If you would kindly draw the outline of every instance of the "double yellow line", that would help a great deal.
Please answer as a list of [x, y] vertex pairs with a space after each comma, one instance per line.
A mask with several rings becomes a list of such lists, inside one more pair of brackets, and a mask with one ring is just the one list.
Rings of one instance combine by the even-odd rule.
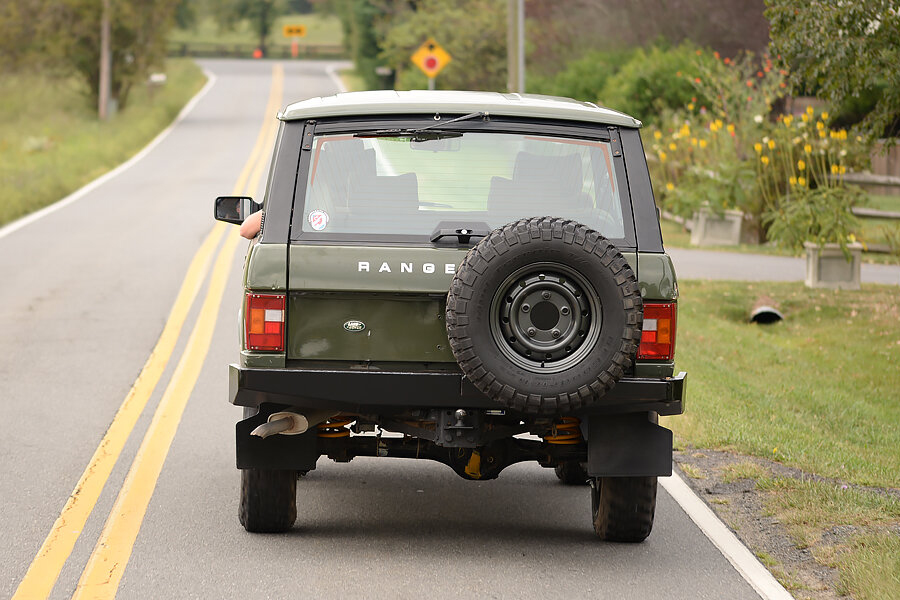
[[[227, 278], [240, 238], [233, 227], [216, 257], [205, 298], [196, 323], [132, 464], [92, 554], [82, 574], [73, 598], [114, 598], [170, 446], [209, 349]], [[16, 591], [13, 599], [43, 599], [49, 596], [125, 444], [168, 364], [188, 314], [206, 277], [215, 250], [228, 227], [220, 222], [213, 227], [192, 259], [165, 326], [151, 354], [119, 409], [59, 516]], [[284, 78], [283, 67], [275, 64], [264, 122], [252, 151], [234, 187], [234, 195], [252, 194], [258, 187], [276, 131], [273, 115], [281, 105]]]

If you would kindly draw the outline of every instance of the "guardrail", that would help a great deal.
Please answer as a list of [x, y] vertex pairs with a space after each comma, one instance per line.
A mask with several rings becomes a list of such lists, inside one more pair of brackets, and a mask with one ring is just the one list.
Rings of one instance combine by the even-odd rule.
[[[256, 48], [256, 44], [249, 44], [196, 42], [184, 43], [170, 42], [167, 46], [167, 55], [172, 56], [205, 58], [216, 57], [251, 58]], [[339, 44], [300, 44], [298, 58], [303, 59], [335, 59], [347, 57], [345, 48]], [[267, 48], [267, 58], [292, 59], [290, 45], [273, 44]]]

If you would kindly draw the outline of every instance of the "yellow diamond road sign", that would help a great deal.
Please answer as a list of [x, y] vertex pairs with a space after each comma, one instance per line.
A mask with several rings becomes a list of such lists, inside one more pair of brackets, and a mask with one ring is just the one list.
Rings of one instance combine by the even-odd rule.
[[418, 66], [429, 78], [433, 78], [453, 59], [433, 38], [429, 38], [426, 42], [421, 45], [411, 57], [412, 62]]
[[283, 37], [305, 37], [307, 32], [306, 25], [285, 25], [283, 28]]

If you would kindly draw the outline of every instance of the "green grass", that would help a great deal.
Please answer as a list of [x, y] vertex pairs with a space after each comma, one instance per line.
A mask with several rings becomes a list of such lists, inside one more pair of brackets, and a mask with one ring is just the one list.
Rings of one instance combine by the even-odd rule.
[[838, 559], [840, 574], [839, 593], [850, 594], [858, 600], [895, 600], [900, 597], [900, 535], [894, 533], [860, 535], [853, 543], [849, 551], [842, 554]]
[[[290, 47], [291, 39], [284, 37], [282, 33], [284, 25], [306, 25], [307, 35], [299, 39], [299, 45], [337, 45], [343, 42], [343, 33], [339, 19], [335, 16], [322, 15], [313, 13], [288, 15], [277, 18], [269, 38], [269, 45]], [[199, 19], [194, 29], [173, 29], [168, 40], [172, 43], [227, 44], [257, 44], [258, 38], [249, 21], [240, 21], [232, 30], [221, 30], [213, 17]]]
[[157, 90], [138, 85], [132, 92], [127, 107], [105, 123], [98, 122], [94, 108], [89, 105], [83, 83], [76, 77], [61, 78], [32, 73], [5, 75], [0, 79], [0, 179], [4, 192], [0, 205], [0, 226], [52, 203], [120, 164], [139, 151], [170, 123], [188, 100], [202, 87], [205, 78], [193, 61], [172, 60], [167, 63], [168, 82]]
[[[804, 480], [770, 475], [767, 469], [747, 461], [724, 468], [723, 480], [755, 479], [759, 488], [767, 492], [767, 510], [786, 526], [797, 546], [810, 549], [819, 562], [839, 569], [840, 591], [865, 600], [900, 599], [900, 498], [856, 485], [897, 488], [900, 462], [900, 292], [896, 287], [865, 285], [859, 292], [810, 290], [797, 283], [753, 283], [681, 281], [676, 367], [690, 373], [685, 415], [663, 419], [666, 426], [675, 430], [677, 444], [730, 450], [773, 460], [831, 480]], [[746, 322], [750, 307], [763, 295], [778, 303], [787, 320], [764, 327]], [[842, 538], [825, 535], [835, 527], [846, 527]], [[786, 584], [785, 572], [777, 566], [771, 570]]]
[[[677, 369], [689, 371], [689, 393], [686, 415], [668, 420], [677, 435], [700, 447], [728, 448], [747, 454], [771, 458], [813, 473], [861, 484], [895, 486], [900, 468], [900, 403], [896, 402], [900, 381], [900, 295], [896, 287], [865, 285], [860, 292], [827, 292], [806, 289], [799, 283], [747, 283], [682, 281], [678, 328]], [[787, 320], [767, 327], [746, 322], [750, 307], [759, 296], [769, 296], [779, 304]]]
[[866, 207], [880, 210], [896, 212], [900, 212], [900, 195], [875, 195], [873, 194], [869, 196], [869, 202]]

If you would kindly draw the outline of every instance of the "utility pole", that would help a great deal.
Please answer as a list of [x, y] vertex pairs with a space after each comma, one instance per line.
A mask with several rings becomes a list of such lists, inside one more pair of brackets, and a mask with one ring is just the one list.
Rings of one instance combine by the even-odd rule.
[[517, 37], [516, 32], [516, 25], [517, 21], [516, 16], [517, 0], [507, 0], [508, 23], [507, 40], [507, 68], [508, 72], [507, 83], [507, 90], [511, 93], [515, 92], [518, 79], [516, 72], [518, 62], [516, 56], [517, 47], [516, 42]]
[[111, 62], [110, 39], [110, 0], [103, 0], [103, 4], [101, 22], [101, 39], [99, 84], [98, 97], [98, 116], [101, 121], [107, 120], [108, 116], [109, 101], [111, 85]]
[[518, 76], [518, 93], [525, 93], [525, 13], [524, 0], [518, 0], [518, 66], [517, 70]]

